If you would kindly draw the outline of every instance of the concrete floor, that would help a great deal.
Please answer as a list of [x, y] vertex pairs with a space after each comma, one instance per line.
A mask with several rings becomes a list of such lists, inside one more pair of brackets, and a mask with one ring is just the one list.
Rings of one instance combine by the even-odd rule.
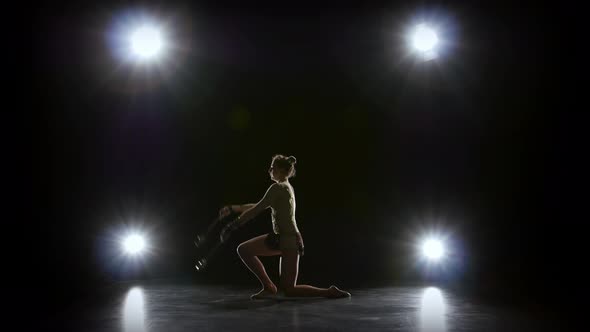
[[546, 331], [559, 330], [555, 324], [545, 317], [535, 317], [530, 314], [472, 303], [444, 289], [423, 287], [400, 287], [365, 289], [348, 289], [352, 294], [352, 298], [338, 299], [311, 298], [307, 299], [292, 299], [281, 297], [276, 299], [252, 301], [248, 297], [257, 289], [232, 288], [206, 285], [186, 284], [136, 284], [132, 285], [120, 285], [102, 294], [101, 299], [87, 301], [87, 305], [77, 305], [54, 316], [51, 326], [47, 326], [49, 330], [88, 331], [158, 332], [191, 331], [391, 331]]

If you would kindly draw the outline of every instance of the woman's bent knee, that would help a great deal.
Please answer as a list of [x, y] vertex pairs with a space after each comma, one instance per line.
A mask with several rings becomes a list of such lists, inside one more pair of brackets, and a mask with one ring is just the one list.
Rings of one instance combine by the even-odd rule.
[[236, 250], [239, 256], [242, 257], [245, 255], [247, 255], [247, 248], [243, 243], [239, 245], [238, 246]]

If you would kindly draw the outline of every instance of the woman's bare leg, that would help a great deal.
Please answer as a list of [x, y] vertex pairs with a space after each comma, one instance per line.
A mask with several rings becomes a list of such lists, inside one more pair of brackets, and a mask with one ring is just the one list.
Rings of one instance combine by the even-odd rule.
[[280, 273], [280, 286], [284, 291], [286, 296], [293, 297], [326, 297], [333, 298], [350, 296], [350, 294], [340, 290], [336, 287], [332, 286], [329, 288], [320, 288], [308, 285], [296, 285], [298, 275], [299, 253], [295, 250], [284, 250], [282, 254], [279, 273]]
[[268, 275], [263, 264], [257, 256], [271, 256], [280, 255], [282, 251], [269, 249], [264, 242], [267, 236], [268, 235], [262, 235], [244, 242], [239, 245], [237, 249], [238, 254], [244, 263], [256, 276], [262, 284], [263, 288], [259, 293], [253, 295], [254, 298], [269, 293], [276, 294], [277, 288]]

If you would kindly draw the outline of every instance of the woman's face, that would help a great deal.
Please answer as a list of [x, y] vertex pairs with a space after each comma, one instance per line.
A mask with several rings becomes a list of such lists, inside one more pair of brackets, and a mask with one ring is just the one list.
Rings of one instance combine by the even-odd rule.
[[276, 168], [274, 165], [270, 165], [272, 166], [269, 169], [269, 173], [272, 180], [277, 181], [280, 179], [284, 178], [284, 172], [280, 169]]

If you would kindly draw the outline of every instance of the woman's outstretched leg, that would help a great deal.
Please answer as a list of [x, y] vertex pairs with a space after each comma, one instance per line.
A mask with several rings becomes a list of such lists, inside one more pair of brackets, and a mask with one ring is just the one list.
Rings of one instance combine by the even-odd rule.
[[277, 287], [271, 280], [268, 275], [263, 264], [257, 256], [272, 256], [279, 255], [281, 251], [269, 249], [264, 242], [267, 235], [261, 235], [240, 244], [237, 249], [238, 254], [246, 266], [254, 273], [261, 283], [263, 287], [261, 291], [251, 297], [256, 298], [271, 294], [277, 294]]
[[283, 250], [280, 265], [280, 275], [281, 287], [284, 291], [286, 296], [293, 297], [323, 297], [332, 298], [347, 297], [351, 296], [348, 292], [342, 291], [335, 286], [331, 286], [330, 288], [320, 288], [308, 285], [296, 285], [298, 275], [299, 253], [295, 250]]

